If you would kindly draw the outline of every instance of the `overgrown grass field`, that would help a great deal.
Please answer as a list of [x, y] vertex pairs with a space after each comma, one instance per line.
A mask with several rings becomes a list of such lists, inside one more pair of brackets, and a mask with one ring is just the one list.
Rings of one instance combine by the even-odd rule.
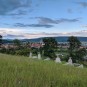
[[86, 68], [82, 69], [74, 67], [62, 65], [63, 64], [59, 64], [52, 61], [47, 61], [32, 59], [27, 58], [29, 57], [14, 56], [2, 54], [0, 54], [0, 87], [87, 87], [87, 70]]

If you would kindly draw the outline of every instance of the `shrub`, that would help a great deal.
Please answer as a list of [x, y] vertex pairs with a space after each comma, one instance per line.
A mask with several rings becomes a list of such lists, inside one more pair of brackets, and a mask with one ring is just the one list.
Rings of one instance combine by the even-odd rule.
[[18, 50], [16, 51], [16, 55], [19, 55], [28, 56], [30, 51], [29, 49], [21, 49], [23, 50]]

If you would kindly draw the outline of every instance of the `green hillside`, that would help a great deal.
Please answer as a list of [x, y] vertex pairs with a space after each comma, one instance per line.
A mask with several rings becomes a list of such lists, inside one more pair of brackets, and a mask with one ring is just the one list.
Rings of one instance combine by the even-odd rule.
[[54, 61], [46, 61], [34, 59], [30, 59], [27, 57], [15, 56], [0, 54], [0, 87], [87, 87], [87, 69], [84, 68], [84, 69], [77, 68], [69, 66], [67, 66], [53, 62]]

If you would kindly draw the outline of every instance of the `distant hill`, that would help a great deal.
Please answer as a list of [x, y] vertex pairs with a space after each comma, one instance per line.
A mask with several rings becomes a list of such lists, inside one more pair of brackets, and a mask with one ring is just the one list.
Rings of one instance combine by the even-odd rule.
[[[57, 41], [58, 42], [67, 42], [68, 38], [69, 37], [54, 37]], [[35, 42], [39, 42], [44, 38], [38, 38], [36, 39], [24, 39], [21, 41], [26, 41]], [[82, 42], [87, 42], [87, 37], [78, 37], [78, 39]], [[47, 38], [48, 38], [48, 37], [47, 36]]]
[[[36, 38], [34, 39], [21, 39], [22, 42], [41, 42], [43, 38]], [[64, 36], [60, 37], [54, 37], [57, 41], [58, 42], [67, 42], [68, 38], [69, 37], [65, 37]], [[87, 37], [78, 37], [78, 39], [82, 42], [87, 42]], [[8, 39], [4, 39], [3, 42], [4, 43], [12, 43], [12, 40]], [[47, 36], [47, 38], [48, 38], [48, 37]]]
[[12, 40], [8, 39], [3, 39], [2, 43], [12, 43]]

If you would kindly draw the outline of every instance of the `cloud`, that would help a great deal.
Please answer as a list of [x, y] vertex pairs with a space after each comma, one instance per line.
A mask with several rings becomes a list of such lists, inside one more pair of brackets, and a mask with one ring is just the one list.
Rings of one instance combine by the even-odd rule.
[[25, 24], [21, 23], [17, 23], [13, 26], [18, 27], [42, 27], [49, 28], [53, 27], [53, 25], [45, 24]]
[[13, 13], [11, 12], [10, 14], [10, 12], [6, 14], [9, 15], [13, 16], [16, 15], [26, 15], [27, 11], [26, 11], [22, 9], [23, 10], [19, 9], [21, 10], [17, 10], [19, 11], [17, 12], [14, 11]]
[[[66, 33], [68, 32], [58, 33], [44, 33], [46, 32], [38, 33], [27, 33], [20, 35], [21, 34], [17, 35], [13, 35], [12, 34], [13, 38], [23, 38], [21, 39], [25, 38], [30, 39], [34, 38], [47, 37], [51, 37], [64, 36], [82, 36], [87, 37], [87, 31], [81, 31], [77, 32], [70, 32]], [[7, 34], [6, 38], [8, 36]], [[12, 35], [10, 35], [8, 35], [10, 36]], [[12, 38], [11, 36], [10, 39], [11, 38]]]
[[83, 7], [87, 7], [87, 2], [75, 2], [78, 4]]
[[18, 39], [16, 38], [21, 39], [25, 36], [21, 35], [16, 35], [8, 34], [4, 36], [4, 38], [8, 38], [13, 39], [15, 38]]
[[30, 19], [38, 19], [36, 24], [33, 23], [31, 24], [17, 23], [16, 23], [12, 26], [17, 27], [39, 27], [50, 28], [56, 26], [54, 24], [67, 23], [71, 23], [80, 21], [79, 20], [79, 18], [71, 19], [63, 18], [56, 20], [50, 19], [52, 18], [40, 17], [37, 17], [33, 18]]
[[8, 34], [11, 35], [9, 34], [16, 35], [20, 35], [24, 33], [24, 30], [20, 29], [15, 28], [17, 29], [6, 28], [0, 28], [0, 35], [4, 35], [3, 36]]
[[38, 20], [39, 22], [39, 24], [57, 24], [57, 21], [50, 18], [42, 17], [35, 17], [40, 20]]
[[64, 18], [63, 18], [56, 20], [50, 18], [42, 17], [37, 17], [35, 18], [40, 20], [38, 20], [39, 24], [57, 24], [67, 22], [69, 23], [74, 22], [78, 22], [79, 20], [79, 18], [72, 19]]
[[83, 31], [74, 32], [66, 33], [68, 34], [72, 36], [72, 35], [75, 36], [82, 36], [87, 37], [87, 30], [81, 30]]
[[21, 23], [17, 23], [13, 25], [16, 27], [28, 27], [30, 25]]
[[25, 39], [23, 38], [29, 39], [33, 38], [46, 37], [51, 37], [64, 36], [78, 36], [87, 37], [87, 30], [84, 30], [76, 32], [63, 32], [49, 33], [44, 32], [36, 33], [31, 33], [27, 31], [25, 31], [21, 29], [20, 30], [16, 29], [0, 29], [0, 36], [1, 34], [4, 38], [8, 38], [15, 39], [13, 38], [21, 39]]
[[42, 27], [49, 28], [53, 27], [53, 25], [45, 24], [32, 24], [28, 26], [31, 27]]
[[9, 12], [20, 7], [30, 6], [31, 4], [31, 0], [0, 0], [0, 15], [5, 14], [8, 12]]
[[78, 22], [80, 20], [78, 18], [72, 19], [70, 19], [62, 18], [56, 21], [59, 23], [68, 22], [69, 23], [74, 22]]

